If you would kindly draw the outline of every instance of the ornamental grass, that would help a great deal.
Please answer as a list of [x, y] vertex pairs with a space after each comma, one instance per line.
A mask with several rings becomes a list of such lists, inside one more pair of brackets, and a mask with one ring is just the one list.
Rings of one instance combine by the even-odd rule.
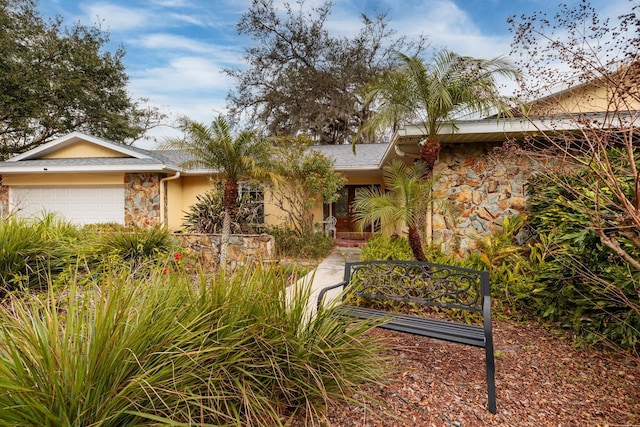
[[364, 335], [368, 327], [356, 326], [347, 330], [326, 311], [308, 320], [307, 308], [309, 289], [299, 289], [289, 298], [285, 298], [286, 281], [271, 270], [253, 269], [231, 276], [222, 272], [213, 277], [187, 274], [175, 263], [141, 279], [118, 265], [101, 268], [98, 274], [69, 279], [64, 287], [50, 286], [45, 294], [12, 295], [4, 300], [0, 313], [0, 425], [100, 426], [151, 425], [218, 425], [240, 426], [283, 425], [295, 417], [302, 417], [307, 426], [317, 423], [329, 401], [350, 400], [350, 394], [360, 383], [380, 381], [383, 376], [380, 343]]

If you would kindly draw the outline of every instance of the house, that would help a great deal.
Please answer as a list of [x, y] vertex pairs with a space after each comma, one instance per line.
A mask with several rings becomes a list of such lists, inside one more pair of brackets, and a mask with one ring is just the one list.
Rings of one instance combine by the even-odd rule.
[[[163, 224], [171, 229], [179, 229], [185, 212], [196, 202], [196, 197], [210, 189], [213, 170], [186, 170], [180, 166], [185, 159], [184, 154], [177, 151], [139, 149], [78, 132], [74, 132], [0, 163], [0, 213], [30, 216], [46, 211], [59, 213], [74, 223], [81, 224], [110, 222], [141, 227]], [[439, 177], [435, 191], [438, 196], [447, 198], [460, 207], [460, 216], [455, 225], [443, 215], [434, 213], [426, 225], [428, 232], [436, 241], [449, 242], [455, 235], [460, 235], [463, 249], [470, 248], [473, 236], [488, 232], [505, 215], [510, 215], [524, 210], [526, 169], [517, 165], [505, 166], [490, 165], [488, 147], [500, 144], [507, 137], [520, 137], [530, 130], [525, 121], [502, 122], [488, 121], [458, 123], [459, 131], [443, 138], [443, 151], [435, 172]], [[417, 157], [420, 135], [419, 130], [408, 127], [397, 132], [391, 143], [357, 145], [355, 152], [350, 145], [319, 146], [314, 148], [335, 159], [334, 168], [349, 180], [339, 199], [330, 206], [318, 203], [314, 210], [314, 220], [319, 222], [330, 215], [337, 219], [336, 228], [338, 237], [353, 237], [355, 233], [351, 206], [358, 189], [367, 186], [383, 186], [382, 167], [397, 158], [413, 159]], [[267, 194], [257, 194], [264, 201], [265, 223], [274, 224], [284, 221]], [[256, 191], [248, 187], [240, 191]]]
[[[186, 159], [179, 151], [145, 150], [75, 132], [0, 163], [0, 214], [32, 215], [45, 210], [58, 212], [77, 224], [112, 222], [133, 226], [147, 226], [162, 224], [172, 229], [179, 229], [184, 214], [196, 201], [196, 197], [210, 189], [213, 170], [186, 170], [179, 165]], [[502, 218], [525, 211], [526, 185], [531, 169], [521, 158], [506, 158], [495, 155], [494, 148], [509, 140], [522, 140], [526, 137], [534, 137], [541, 132], [576, 132], [579, 127], [575, 120], [557, 118], [553, 122], [540, 116], [535, 119], [520, 117], [497, 120], [493, 118], [457, 121], [455, 127], [443, 128], [439, 135], [442, 147], [434, 173], [437, 179], [434, 189], [435, 196], [449, 201], [455, 213], [453, 218], [438, 211], [431, 211], [424, 227], [428, 239], [443, 246], [445, 250], [464, 253], [475, 248], [476, 238], [490, 233], [502, 224]], [[381, 169], [395, 158], [411, 161], [417, 158], [423, 134], [419, 126], [407, 126], [395, 132], [389, 143], [358, 145], [354, 153], [351, 145], [318, 146], [314, 148], [335, 159], [334, 168], [348, 178], [348, 185], [344, 188], [338, 201], [329, 206], [318, 202], [314, 209], [314, 220], [319, 222], [330, 215], [336, 217], [337, 236], [349, 236], [355, 233], [351, 208], [357, 189], [366, 186], [384, 186]], [[579, 101], [602, 91], [601, 87], [581, 84], [573, 88], [566, 88], [541, 101], [559, 100], [559, 112], [587, 104]], [[268, 194], [255, 194], [264, 201], [265, 224], [281, 223], [285, 219], [270, 201]], [[602, 115], [607, 106], [594, 108], [594, 116]], [[248, 186], [240, 191], [262, 191]]]

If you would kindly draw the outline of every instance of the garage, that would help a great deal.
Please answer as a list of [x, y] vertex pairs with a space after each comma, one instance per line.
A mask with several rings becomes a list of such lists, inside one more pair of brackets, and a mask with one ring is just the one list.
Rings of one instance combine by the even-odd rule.
[[48, 186], [20, 187], [11, 187], [9, 191], [11, 210], [21, 217], [30, 217], [39, 215], [44, 211], [57, 213], [72, 223], [79, 225], [112, 222], [123, 224], [125, 199], [123, 185], [113, 186], [52, 187]]

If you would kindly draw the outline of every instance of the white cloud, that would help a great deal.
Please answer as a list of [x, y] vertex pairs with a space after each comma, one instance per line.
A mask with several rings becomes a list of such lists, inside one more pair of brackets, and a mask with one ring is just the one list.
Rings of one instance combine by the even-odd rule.
[[185, 14], [173, 13], [168, 15], [168, 18], [171, 20], [202, 27], [207, 26], [200, 16], [191, 15]]
[[[405, 11], [391, 22], [392, 26], [401, 34], [413, 37], [423, 34], [428, 37], [428, 42], [435, 48], [445, 48], [459, 54], [485, 58], [491, 58], [508, 54], [510, 49], [511, 37], [508, 33], [502, 36], [485, 35], [472, 20], [468, 13], [458, 7], [455, 2], [446, 0], [430, 2]], [[395, 14], [402, 12], [398, 10]]]
[[173, 59], [165, 66], [142, 70], [130, 81], [130, 87], [133, 92], [155, 100], [155, 94], [180, 94], [192, 96], [209, 95], [211, 91], [222, 92], [223, 99], [227, 90], [232, 84], [231, 78], [222, 73], [222, 67], [216, 62], [200, 57], [180, 57]]
[[178, 50], [199, 53], [211, 53], [214, 49], [212, 46], [192, 39], [188, 37], [166, 33], [156, 33], [143, 36], [138, 42], [143, 47], [147, 49]]
[[128, 8], [113, 4], [105, 3], [95, 3], [91, 4], [84, 4], [80, 6], [88, 22], [95, 22], [101, 27], [106, 26], [109, 31], [119, 31], [130, 30], [142, 27], [148, 22], [149, 13], [142, 9], [138, 9]]
[[162, 7], [169, 7], [180, 8], [185, 7], [189, 5], [189, 1], [187, 0], [152, 0], [151, 3]]

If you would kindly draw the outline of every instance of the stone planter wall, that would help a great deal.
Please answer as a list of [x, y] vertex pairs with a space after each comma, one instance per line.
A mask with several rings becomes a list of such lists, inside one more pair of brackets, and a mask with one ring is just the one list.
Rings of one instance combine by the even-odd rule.
[[434, 243], [442, 245], [442, 249], [448, 253], [456, 253], [463, 256], [477, 247], [476, 238], [489, 235], [502, 226], [503, 217], [525, 212], [526, 198], [525, 189], [531, 170], [523, 159], [496, 156], [492, 149], [498, 144], [477, 144], [454, 144], [443, 146], [440, 156], [433, 173], [437, 180], [434, 186], [434, 194], [436, 198], [446, 200], [453, 214], [453, 218], [446, 216], [442, 210], [434, 212], [432, 219], [433, 239]]
[[[234, 270], [242, 267], [248, 264], [256, 264], [273, 260], [274, 254], [275, 240], [273, 236], [263, 234], [261, 235], [232, 235], [230, 239], [228, 251], [228, 268]], [[217, 234], [176, 234], [175, 236], [182, 245], [193, 253], [197, 255], [204, 268], [209, 269], [217, 268], [220, 259], [221, 235]]]

